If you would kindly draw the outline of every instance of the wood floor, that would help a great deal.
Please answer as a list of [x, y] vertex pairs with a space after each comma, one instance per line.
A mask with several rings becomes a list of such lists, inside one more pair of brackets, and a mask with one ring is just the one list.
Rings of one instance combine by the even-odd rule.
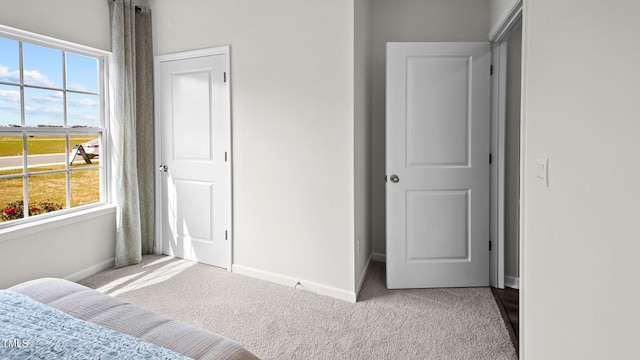
[[519, 290], [508, 288], [503, 289], [491, 288], [501, 312], [512, 341], [517, 353], [519, 352]]

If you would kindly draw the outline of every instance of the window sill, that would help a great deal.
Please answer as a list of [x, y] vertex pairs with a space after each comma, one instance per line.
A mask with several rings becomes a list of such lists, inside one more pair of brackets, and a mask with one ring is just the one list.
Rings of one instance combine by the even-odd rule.
[[27, 222], [0, 228], [0, 242], [45, 231], [63, 226], [67, 226], [86, 221], [87, 220], [116, 213], [117, 206], [110, 204], [105, 204], [77, 211]]

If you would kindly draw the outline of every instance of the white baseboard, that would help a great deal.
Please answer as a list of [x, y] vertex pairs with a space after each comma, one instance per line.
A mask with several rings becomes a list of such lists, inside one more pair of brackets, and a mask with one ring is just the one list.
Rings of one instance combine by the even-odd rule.
[[65, 277], [65, 279], [71, 281], [76, 282], [92, 275], [97, 274], [97, 273], [114, 267], [115, 263], [115, 258], [111, 258], [111, 259], [104, 261], [100, 263], [79, 271], [70, 275]]
[[345, 301], [355, 303], [357, 299], [357, 295], [356, 292], [352, 292], [327, 285], [295, 278], [288, 276], [252, 268], [246, 266], [234, 264], [232, 267], [232, 272], [243, 275], [295, 288], [312, 292]]
[[372, 261], [372, 255], [371, 253], [364, 268], [364, 270], [360, 277], [356, 287], [356, 299], [358, 297], [362, 287], [367, 275], [371, 261]]
[[505, 287], [507, 287], [515, 289], [519, 289], [519, 277], [517, 277], [505, 275]]
[[386, 263], [386, 254], [378, 253], [374, 253], [376, 252], [372, 253], [372, 259], [373, 261], [384, 262]]

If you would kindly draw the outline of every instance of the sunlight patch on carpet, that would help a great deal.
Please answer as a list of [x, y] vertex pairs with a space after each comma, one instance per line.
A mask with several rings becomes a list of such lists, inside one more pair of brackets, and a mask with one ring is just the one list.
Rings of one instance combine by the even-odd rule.
[[[170, 279], [196, 264], [195, 262], [185, 261], [181, 261], [177, 262], [171, 262], [148, 273], [145, 271], [131, 275], [125, 276], [119, 279], [113, 281], [97, 289], [99, 291], [112, 296], [117, 296], [132, 291], [159, 284]], [[161, 261], [157, 261], [145, 266], [156, 265]]]

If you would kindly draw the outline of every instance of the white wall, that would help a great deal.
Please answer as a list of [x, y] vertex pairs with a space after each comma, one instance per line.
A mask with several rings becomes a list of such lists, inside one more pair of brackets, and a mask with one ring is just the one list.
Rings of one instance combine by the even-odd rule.
[[45, 221], [37, 226], [0, 230], [0, 289], [6, 288], [21, 282], [43, 277], [58, 277], [76, 281], [108, 268], [113, 267], [115, 250], [115, 207], [96, 209], [86, 212], [81, 216], [75, 214]]
[[[521, 272], [522, 287], [521, 354], [524, 360], [549, 359], [638, 359], [638, 337], [640, 285], [640, 243], [638, 221], [640, 217], [640, 148], [638, 139], [640, 132], [640, 42], [639, 1], [606, 2], [598, 0], [539, 0], [525, 2], [523, 38], [523, 204], [522, 225], [523, 242]], [[549, 157], [550, 186], [546, 187], [535, 181], [537, 156]]]
[[504, 213], [505, 225], [504, 233], [505, 239], [505, 275], [515, 278], [519, 278], [519, 220], [520, 154], [520, 127], [521, 93], [521, 65], [522, 29], [518, 28], [510, 37], [508, 41], [507, 58], [507, 87], [505, 133], [505, 196]]
[[234, 221], [234, 271], [286, 281], [300, 281], [302, 286], [353, 298], [355, 285], [354, 210], [354, 145], [354, 1], [246, 0], [193, 0], [179, 1], [157, 0], [151, 2], [154, 27], [154, 46], [156, 55], [229, 44], [231, 48], [231, 61]]
[[[72, 220], [53, 225], [47, 224], [32, 226], [26, 230], [0, 230], [0, 288], [8, 287], [22, 281], [40, 277], [51, 276], [76, 279], [89, 275], [113, 264], [115, 236], [115, 214], [112, 210], [93, 212], [91, 216], [75, 217], [76, 223]], [[0, 24], [104, 50], [110, 51], [109, 17], [108, 4], [105, 0], [62, 0], [58, 1], [36, 0], [24, 0], [20, 1], [2, 1], [0, 15]]]
[[372, 43], [371, 34], [372, 0], [355, 0], [355, 92], [354, 96], [355, 102], [355, 112], [354, 116], [355, 124], [355, 218], [355, 252], [356, 256], [355, 271], [356, 290], [359, 290], [365, 277], [371, 254], [371, 125], [371, 78], [372, 74], [371, 61], [371, 47]]
[[383, 260], [386, 253], [385, 246], [386, 233], [385, 218], [385, 94], [386, 42], [411, 41], [427, 42], [444, 41], [486, 41], [489, 30], [489, 0], [434, 0], [430, 1], [418, 0], [373, 0], [372, 49], [373, 74], [372, 79], [372, 101], [373, 105], [372, 130], [372, 232], [374, 259]]
[[107, 0], [60, 0], [56, 1], [40, 0], [22, 0], [18, 1], [2, 0], [0, 4], [0, 24], [80, 44], [103, 50], [110, 51], [111, 47], [109, 24], [109, 12]]

